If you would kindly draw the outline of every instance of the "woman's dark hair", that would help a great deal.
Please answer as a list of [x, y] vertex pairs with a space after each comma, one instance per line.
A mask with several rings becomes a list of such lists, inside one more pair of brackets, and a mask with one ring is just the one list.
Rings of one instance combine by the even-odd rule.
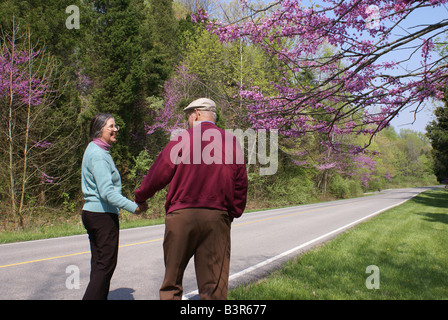
[[110, 114], [106, 113], [100, 113], [102, 114], [98, 114], [91, 120], [90, 127], [90, 137], [92, 140], [100, 136], [103, 129], [109, 119], [114, 117]]

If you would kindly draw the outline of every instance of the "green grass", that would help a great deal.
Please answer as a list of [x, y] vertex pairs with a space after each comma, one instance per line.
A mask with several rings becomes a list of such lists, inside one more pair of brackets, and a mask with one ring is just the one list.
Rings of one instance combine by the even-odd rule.
[[[35, 240], [59, 237], [81, 234], [86, 234], [86, 230], [82, 224], [80, 214], [76, 221], [70, 221], [66, 223], [53, 225], [46, 225], [33, 227], [26, 230], [12, 231], [6, 231], [0, 232], [0, 244], [14, 242]], [[164, 217], [144, 219], [130, 219], [126, 213], [125, 214], [121, 214], [120, 229], [125, 229], [160, 224], [164, 223]]]
[[[425, 192], [401, 205], [357, 226], [334, 239], [290, 261], [280, 270], [273, 272], [270, 276], [255, 283], [237, 287], [229, 292], [229, 299], [246, 300], [268, 299], [277, 300], [310, 300], [319, 299], [334, 300], [357, 299], [369, 300], [376, 299], [418, 300], [435, 299], [448, 299], [448, 190], [439, 189]], [[379, 267], [379, 289], [368, 289], [365, 282], [372, 273], [366, 273], [366, 268], [371, 265]]]

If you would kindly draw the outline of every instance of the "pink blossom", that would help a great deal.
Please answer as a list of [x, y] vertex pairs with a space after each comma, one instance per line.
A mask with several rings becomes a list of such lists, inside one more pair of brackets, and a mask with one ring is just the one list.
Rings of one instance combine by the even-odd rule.
[[[431, 33], [419, 35], [417, 46], [421, 55], [421, 68], [413, 71], [413, 78], [407, 73], [398, 73], [402, 69], [394, 59], [390, 36], [398, 31], [400, 20], [412, 11], [417, 10], [422, 2], [405, 0], [373, 2], [378, 7], [374, 14], [379, 21], [378, 28], [368, 28], [367, 21], [372, 12], [372, 0], [355, 0], [345, 1], [323, 0], [321, 6], [306, 7], [304, 2], [296, 0], [277, 1], [270, 11], [251, 12], [251, 16], [236, 23], [226, 24], [209, 19], [204, 12], [198, 12], [193, 20], [206, 24], [206, 28], [217, 35], [222, 42], [231, 42], [243, 37], [279, 61], [282, 70], [289, 70], [293, 73], [310, 72], [315, 78], [312, 85], [298, 85], [296, 77], [284, 76], [280, 82], [271, 85], [277, 92], [266, 97], [260, 88], [241, 88], [240, 95], [249, 110], [248, 120], [254, 128], [279, 129], [280, 133], [288, 137], [300, 137], [309, 132], [321, 132], [333, 137], [351, 134], [373, 135], [389, 125], [390, 121], [402, 110], [408, 106], [421, 103], [429, 98], [441, 98], [448, 83], [446, 65], [438, 66], [430, 57], [434, 44]], [[334, 53], [331, 57], [321, 53], [322, 45], [334, 45]], [[448, 0], [429, 0], [424, 5], [440, 6], [446, 4]], [[404, 39], [394, 44], [398, 50], [408, 43]], [[363, 148], [352, 148], [351, 152], [359, 152]], [[246, 11], [251, 7], [244, 1]], [[446, 24], [439, 27], [446, 29]]]
[[50, 143], [45, 140], [43, 141], [36, 141], [32, 140], [32, 141], [35, 145], [37, 147], [44, 148], [48, 148], [52, 146], [53, 144], [54, 143]]
[[184, 98], [186, 93], [181, 91], [185, 84], [192, 85], [196, 80], [196, 76], [188, 73], [185, 67], [179, 66], [177, 69], [177, 76], [165, 83], [164, 88], [164, 98], [162, 108], [159, 110], [151, 110], [150, 115], [154, 118], [150, 123], [145, 123], [145, 130], [147, 135], [153, 134], [158, 128], [168, 133], [170, 133], [177, 129], [184, 128], [183, 118], [184, 116], [183, 111], [178, 109], [179, 102]]
[[0, 97], [5, 97], [10, 98], [11, 92], [13, 96], [13, 101], [17, 100], [21, 104], [39, 105], [43, 102], [44, 96], [49, 90], [47, 83], [47, 79], [38, 77], [37, 75], [29, 74], [26, 63], [40, 54], [40, 51], [30, 52], [24, 51], [12, 53], [8, 48], [8, 46], [4, 46], [0, 54]]
[[52, 184], [56, 183], [56, 179], [57, 181], [58, 177], [53, 177], [46, 174], [42, 172], [41, 177], [41, 183], [44, 184]]

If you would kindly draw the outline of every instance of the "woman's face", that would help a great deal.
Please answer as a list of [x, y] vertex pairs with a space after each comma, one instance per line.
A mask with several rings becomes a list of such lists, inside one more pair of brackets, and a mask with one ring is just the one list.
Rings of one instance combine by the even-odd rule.
[[118, 127], [116, 126], [114, 118], [109, 118], [105, 126], [103, 128], [100, 138], [102, 140], [110, 145], [115, 142], [116, 142], [117, 133], [118, 131]]

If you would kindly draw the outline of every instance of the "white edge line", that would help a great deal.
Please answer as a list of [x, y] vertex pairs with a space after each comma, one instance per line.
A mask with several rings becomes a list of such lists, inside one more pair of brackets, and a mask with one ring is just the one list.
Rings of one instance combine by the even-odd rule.
[[[265, 266], [271, 263], [295, 252], [325, 238], [341, 231], [370, 218], [383, 212], [398, 206], [415, 197], [420, 193], [418, 193], [398, 203], [382, 209], [362, 218], [327, 233], [309, 241], [289, 250], [282, 253], [243, 270], [234, 274], [229, 277], [229, 282], [237, 278], [247, 274], [255, 270]], [[183, 300], [188, 300], [192, 297], [198, 295], [198, 289], [183, 295]]]

